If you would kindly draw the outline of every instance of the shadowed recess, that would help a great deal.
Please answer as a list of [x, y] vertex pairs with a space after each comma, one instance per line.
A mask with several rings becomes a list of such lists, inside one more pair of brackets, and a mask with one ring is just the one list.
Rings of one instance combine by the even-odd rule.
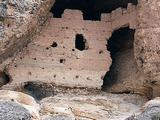
[[52, 85], [48, 83], [46, 83], [39, 81], [28, 81], [30, 82], [26, 82], [24, 86], [24, 88], [25, 92], [33, 97], [37, 100], [40, 100], [46, 97], [53, 96], [54, 96], [54, 90], [52, 89], [54, 89]]
[[10, 77], [5, 71], [1, 72], [3, 71], [0, 71], [0, 87], [7, 84], [11, 81], [10, 78]]
[[65, 9], [75, 9], [80, 10], [82, 11], [84, 20], [100, 20], [101, 18], [101, 13], [109, 13], [114, 10], [120, 7], [125, 8], [127, 8], [127, 4], [130, 3], [135, 4], [133, 5], [137, 5], [138, 4], [137, 0], [56, 0], [56, 1], [51, 10], [51, 13], [52, 11], [54, 17], [59, 18], [61, 18], [63, 13]]
[[[111, 37], [108, 41], [107, 48], [108, 52], [109, 50], [111, 55], [112, 61], [112, 65], [111, 63], [110, 69], [106, 74], [103, 80], [104, 80], [104, 82], [102, 88], [103, 89], [107, 89], [105, 88], [109, 87], [115, 83], [119, 80], [119, 72], [117, 68], [119, 68], [118, 66], [125, 62], [123, 57], [120, 57], [125, 55], [125, 51], [129, 50], [133, 50], [134, 35], [135, 31], [136, 30], [129, 29], [129, 27], [124, 27], [126, 28], [121, 28], [113, 32], [112, 36]], [[126, 56], [124, 57], [128, 57], [130, 56]], [[135, 58], [130, 58], [133, 59]], [[128, 72], [127, 70], [126, 73]]]

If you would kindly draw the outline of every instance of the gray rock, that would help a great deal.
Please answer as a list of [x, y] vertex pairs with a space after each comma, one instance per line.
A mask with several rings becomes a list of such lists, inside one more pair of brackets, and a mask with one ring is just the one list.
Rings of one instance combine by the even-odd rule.
[[0, 19], [0, 42], [2, 37], [3, 39], [4, 35], [4, 26], [2, 22], [1, 21], [2, 19], [4, 19], [3, 17], [1, 20], [1, 16]]
[[136, 116], [132, 116], [126, 119], [127, 120], [160, 120], [160, 106], [154, 106], [146, 108], [146, 110], [139, 115]]
[[16, 7], [14, 8], [18, 10], [18, 12], [23, 13], [24, 13], [30, 9], [36, 9], [38, 5], [38, 3], [36, 2], [24, 0], [9, 0], [8, 3], [10, 5]]
[[45, 120], [72, 120], [70, 117], [62, 115], [56, 115], [58, 116], [54, 116], [43, 119]]
[[0, 20], [2, 20], [6, 18], [7, 16], [7, 4], [4, 0], [3, 2], [0, 2]]
[[10, 101], [0, 101], [0, 120], [32, 120], [31, 118], [32, 116], [27, 110], [18, 104], [14, 102]]

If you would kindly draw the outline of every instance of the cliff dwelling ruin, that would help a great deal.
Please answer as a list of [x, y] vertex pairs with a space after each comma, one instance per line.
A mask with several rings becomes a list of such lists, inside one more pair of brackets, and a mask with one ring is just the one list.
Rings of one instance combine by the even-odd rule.
[[[51, 96], [61, 93], [71, 93], [78, 95], [82, 93], [86, 95], [101, 93], [134, 94], [147, 97], [149, 99], [159, 96], [159, 80], [160, 76], [159, 69], [160, 55], [159, 48], [159, 28], [157, 27], [159, 24], [158, 9], [156, 1], [153, 3], [157, 9], [152, 9], [152, 5], [148, 4], [152, 1], [138, 0], [56, 0], [41, 0], [37, 2], [33, 0], [29, 1], [12, 0], [6, 1], [0, 1], [0, 82], [1, 90], [12, 90], [27, 93], [39, 101]], [[151, 10], [154, 14], [150, 14]], [[152, 16], [153, 20], [149, 19]]]
[[[113, 5], [113, 10], [109, 9], [105, 11], [108, 11], [105, 13], [101, 13], [104, 11], [99, 11], [94, 15], [94, 11], [90, 10], [86, 11], [85, 6], [77, 3], [81, 3], [80, 1], [75, 3], [75, 4], [71, 2], [67, 4], [69, 6], [63, 6], [63, 1], [57, 1], [54, 5], [51, 10], [53, 14], [53, 18], [49, 19], [49, 26], [47, 26], [42, 30], [41, 34], [36, 37], [35, 38], [32, 43], [29, 44], [26, 50], [26, 54], [21, 54], [16, 57], [16, 61], [9, 66], [9, 73], [12, 77], [12, 83], [16, 82], [20, 79], [22, 80], [18, 82], [34, 81], [37, 80], [45, 82], [45, 81], [49, 81], [54, 83], [58, 86], [73, 87], [88, 88], [101, 89], [103, 82], [103, 78], [108, 71], [112, 63], [112, 67], [117, 56], [113, 57], [113, 51], [109, 49], [107, 50], [106, 46], [113, 46], [107, 43], [113, 34], [114, 37], [114, 31], [124, 29], [124, 34], [122, 33], [119, 34], [118, 39], [122, 36], [122, 44], [124, 39], [131, 39], [129, 35], [130, 29], [136, 29], [136, 6], [131, 3], [125, 3], [126, 8], [119, 7], [115, 8]], [[100, 19], [95, 20], [94, 16], [97, 18], [97, 13], [99, 13]], [[117, 48], [118, 52], [121, 49], [125, 49], [122, 45], [122, 48]], [[104, 83], [108, 82], [104, 77]], [[124, 44], [130, 44], [130, 41], [128, 40], [128, 42]], [[110, 69], [111, 74], [114, 72]], [[109, 11], [111, 11], [110, 13], [106, 13]], [[113, 47], [112, 49], [117, 49]], [[110, 81], [115, 81], [111, 79]], [[135, 35], [130, 36], [132, 37]], [[129, 36], [128, 38], [125, 37]]]

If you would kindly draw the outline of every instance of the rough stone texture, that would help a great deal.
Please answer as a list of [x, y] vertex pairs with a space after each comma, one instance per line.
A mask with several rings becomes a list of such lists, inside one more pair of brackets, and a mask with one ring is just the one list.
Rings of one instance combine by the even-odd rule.
[[[108, 23], [104, 17], [109, 15], [102, 14], [102, 21], [93, 21], [83, 20], [82, 13], [76, 10], [65, 10], [64, 14], [63, 14], [62, 18], [51, 18], [43, 29], [40, 34], [35, 37], [34, 39], [22, 53], [18, 55], [13, 63], [8, 66], [8, 72], [11, 77], [12, 81], [11, 85], [15, 84], [30, 81], [37, 81], [35, 80], [56, 84], [57, 86], [85, 88], [90, 88], [101, 89], [103, 82], [103, 77], [108, 70], [111, 64], [111, 60], [109, 52], [106, 49], [106, 45], [107, 41], [106, 40], [110, 38], [112, 32], [118, 28], [128, 26], [134, 29], [137, 23], [132, 21], [136, 21], [136, 13], [136, 9], [134, 5], [129, 4], [125, 14], [118, 12], [121, 8], [117, 9], [110, 14], [111, 17]], [[83, 52], [75, 48], [75, 38], [76, 34], [82, 34], [86, 40], [87, 48]], [[58, 45], [56, 47], [52, 46], [53, 43]], [[71, 17], [74, 16], [74, 19]], [[132, 15], [132, 19], [130, 19]]]
[[118, 95], [108, 94], [104, 93], [106, 94], [100, 94], [90, 95], [84, 96], [86, 95], [79, 95], [79, 96], [71, 94], [60, 94], [53, 97], [46, 98], [40, 101], [41, 107], [40, 115], [41, 115], [42, 120], [48, 120], [47, 118], [53, 118], [49, 120], [53, 120], [57, 117], [58, 120], [61, 120], [62, 117], [59, 116], [65, 116], [66, 120], [92, 120], [123, 120], [134, 113], [140, 112], [138, 111], [144, 100], [142, 97], [134, 95], [128, 95], [122, 94], [124, 95]]
[[[17, 109], [15, 108], [14, 108], [14, 104], [12, 105], [13, 104], [10, 103], [15, 102], [15, 106], [17, 104], [23, 108], [22, 110], [25, 109], [28, 111], [27, 113], [31, 114], [32, 118], [30, 119], [34, 120], [38, 120], [39, 118], [39, 112], [40, 108], [39, 106], [34, 99], [34, 98], [26, 94], [18, 92], [5, 90], [0, 90], [0, 100], [4, 101], [9, 101], [9, 103], [7, 102], [6, 105], [11, 104], [12, 107], [8, 109], [11, 110], [9, 114], [5, 114], [7, 115], [14, 118], [15, 117], [17, 116], [12, 116], [12, 115], [16, 114], [18, 115], [19, 113], [19, 112], [17, 111], [22, 108], [18, 108], [18, 110], [16, 110]], [[6, 106], [2, 106], [0, 113], [1, 114], [1, 113], [6, 112], [7, 109], [7, 107], [5, 111], [3, 111], [3, 107], [4, 107]], [[17, 117], [21, 117], [22, 116], [18, 116]], [[13, 109], [13, 112], [12, 111], [11, 109]], [[16, 111], [14, 111], [14, 109], [15, 109]], [[30, 118], [26, 119], [29, 120], [29, 119]], [[20, 113], [20, 114], [22, 113], [20, 112]], [[4, 117], [3, 115], [2, 117]], [[14, 120], [13, 118], [12, 120]], [[23, 114], [23, 111], [22, 112]], [[1, 118], [1, 115], [0, 116]]]
[[18, 104], [14, 102], [8, 101], [0, 101], [0, 119], [3, 120], [32, 120], [32, 115], [28, 112], [29, 111]]
[[[116, 95], [105, 93], [94, 94], [92, 95], [91, 93], [87, 95], [77, 95], [71, 93], [63, 94], [59, 94], [53, 97], [47, 97], [39, 101], [40, 107], [40, 111], [41, 112], [37, 113], [39, 108], [34, 100], [31, 96], [18, 92], [1, 90], [0, 93], [0, 118], [4, 117], [7, 118], [2, 120], [19, 120], [18, 118], [22, 118], [30, 116], [28, 117], [30, 118], [25, 118], [25, 120], [75, 120], [89, 120], [93, 119], [100, 120], [113, 120], [122, 119], [122, 120], [134, 114], [139, 112], [140, 107], [146, 100], [147, 99], [143, 97], [138, 95], [130, 95], [124, 94], [120, 95]], [[8, 111], [7, 114], [2, 114], [7, 111]]]
[[160, 79], [160, 69], [159, 65], [160, 61], [160, 40], [159, 42], [160, 34], [160, 23], [159, 19], [160, 19], [159, 11], [160, 1], [158, 0], [153, 0], [155, 1], [150, 0], [146, 1], [147, 0], [139, 0], [138, 9], [138, 23], [139, 23], [136, 30], [135, 39], [135, 48], [134, 52], [136, 59], [137, 65], [138, 63], [138, 68], [142, 71], [143, 71], [146, 77], [144, 81], [145, 86], [149, 86], [147, 87], [150, 88], [151, 95], [154, 97], [155, 96], [159, 96], [160, 95], [159, 91]]
[[5, 1], [0, 1], [0, 21], [2, 21], [6, 18], [7, 14], [7, 2]]
[[58, 115], [60, 116], [57, 115], [55, 116], [49, 117], [42, 119], [45, 120], [72, 120], [70, 117], [66, 116]]
[[54, 0], [48, 0], [44, 1], [40, 0], [34, 1], [36, 0], [13, 0], [1, 0], [0, 3], [0, 63], [1, 63], [7, 58], [11, 56], [17, 51], [23, 48], [23, 47], [27, 45], [27, 44], [30, 40], [32, 35], [37, 31], [39, 27], [46, 19], [47, 14], [48, 14], [51, 7], [54, 2]]
[[138, 115], [134, 115], [126, 119], [127, 120], [159, 120], [160, 118], [160, 98], [156, 98], [148, 102], [144, 105], [142, 113]]

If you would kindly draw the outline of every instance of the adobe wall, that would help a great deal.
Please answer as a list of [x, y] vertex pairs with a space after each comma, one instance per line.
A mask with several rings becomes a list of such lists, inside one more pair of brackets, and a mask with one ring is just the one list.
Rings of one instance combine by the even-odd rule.
[[[25, 82], [30, 81], [41, 81], [51, 83], [57, 86], [61, 86], [75, 88], [73, 87], [84, 88], [88, 88], [101, 89], [103, 82], [103, 78], [107, 71], [108, 71], [112, 61], [110, 57], [110, 54], [106, 47], [107, 41], [111, 36], [112, 32], [117, 29], [128, 26], [133, 29], [137, 28], [136, 27], [136, 7], [130, 4], [127, 9], [123, 9], [119, 8], [109, 14], [102, 14], [102, 21], [95, 21], [83, 20], [82, 13], [77, 10], [65, 10], [61, 18], [51, 18], [47, 24], [43, 29], [39, 35], [34, 39], [22, 53], [17, 56], [15, 61], [8, 67], [8, 72], [12, 80], [11, 84], [16, 84]], [[86, 40], [87, 46], [86, 50], [81, 51], [75, 48], [75, 38], [76, 34], [82, 34]], [[53, 42], [57, 43], [57, 47], [51, 47]]]

